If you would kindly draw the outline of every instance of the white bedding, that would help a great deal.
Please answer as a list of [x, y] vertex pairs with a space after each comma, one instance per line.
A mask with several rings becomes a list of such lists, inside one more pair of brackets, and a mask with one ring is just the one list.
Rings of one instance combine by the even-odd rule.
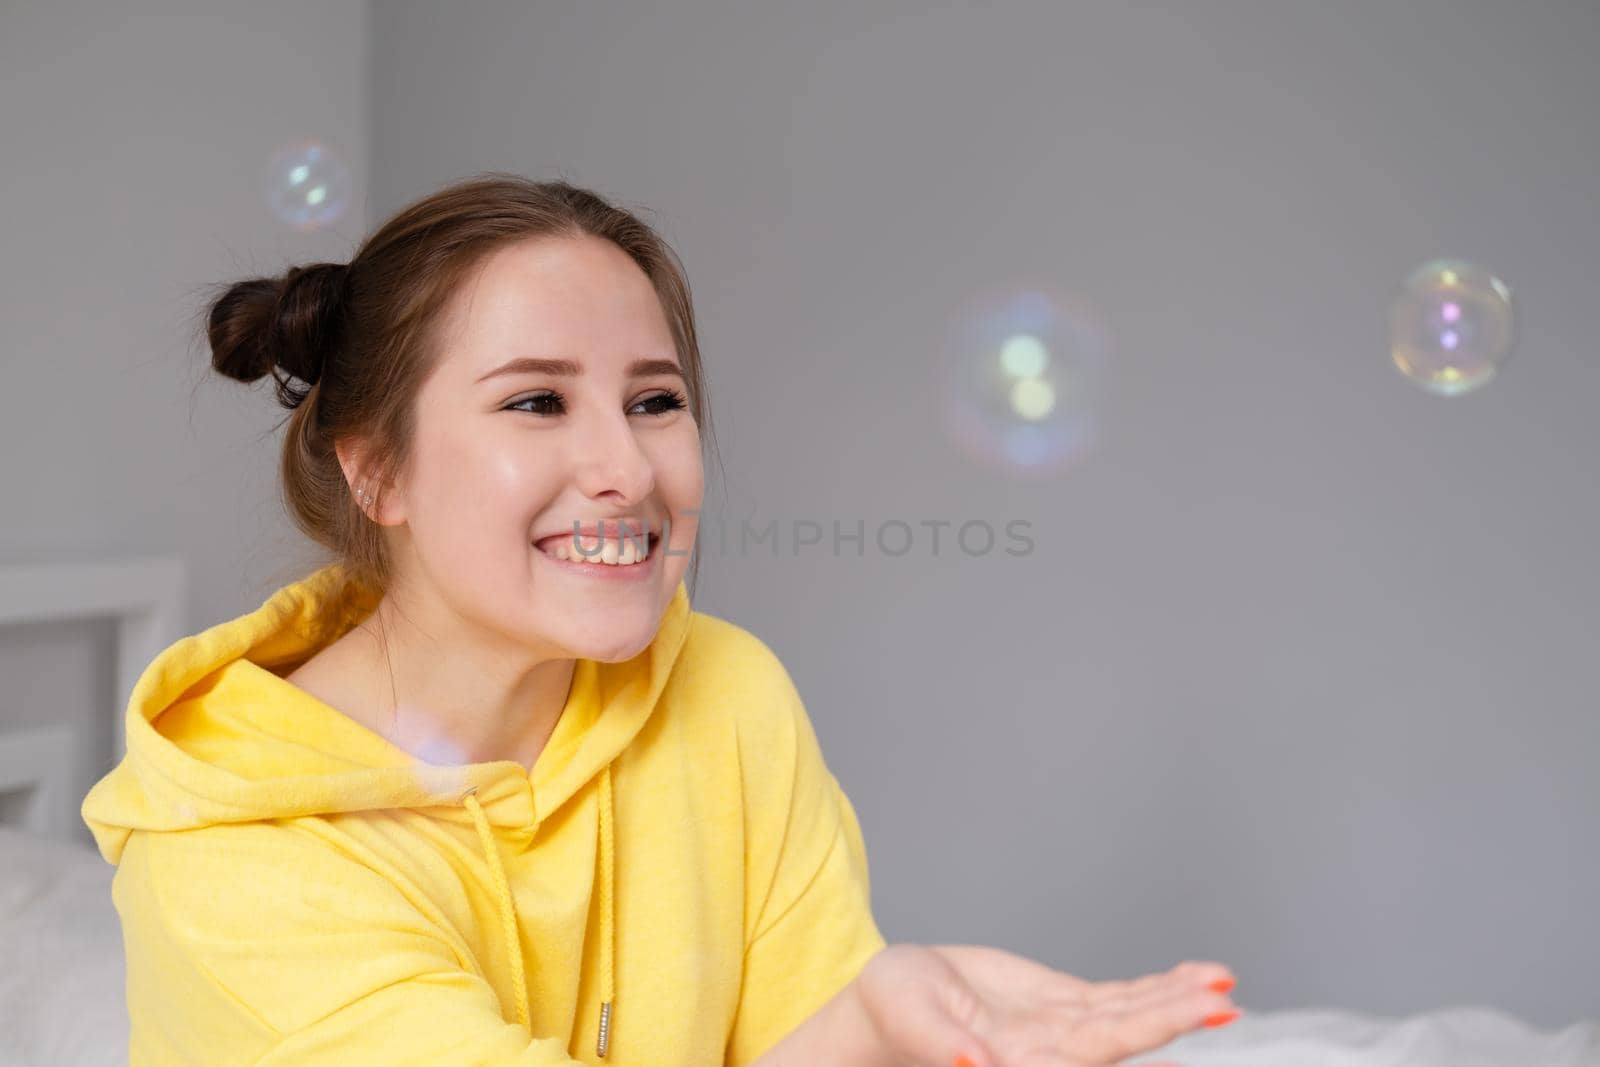
[[110, 897], [113, 870], [91, 846], [39, 837], [0, 825], [0, 1065], [7, 1067], [109, 1067], [127, 1064], [129, 1026], [124, 995], [124, 962], [120, 926]]
[[[109, 893], [113, 869], [90, 847], [46, 840], [0, 826], [0, 1064], [4, 1067], [126, 1067], [128, 1034], [121, 933]], [[1600, 1021], [1577, 1023], [1558, 1031], [1541, 1031], [1499, 1011], [1483, 1008], [1455, 1008], [1397, 1020], [1344, 1011], [1314, 1010], [1250, 1013], [1224, 1028], [1188, 1034], [1155, 1053], [1131, 1061], [1169, 1059], [1193, 1067], [1600, 1067]]]
[[1578, 1022], [1557, 1031], [1541, 1031], [1502, 1011], [1480, 1007], [1456, 1007], [1395, 1019], [1347, 1011], [1309, 1010], [1250, 1013], [1246, 1004], [1244, 1014], [1221, 1030], [1204, 1030], [1183, 1036], [1155, 1053], [1134, 1060], [1169, 1059], [1189, 1067], [1600, 1067], [1600, 1021]]

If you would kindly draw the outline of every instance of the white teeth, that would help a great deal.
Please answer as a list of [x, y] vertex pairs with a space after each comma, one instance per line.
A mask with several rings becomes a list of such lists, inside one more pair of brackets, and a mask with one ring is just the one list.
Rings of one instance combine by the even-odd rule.
[[646, 535], [642, 547], [636, 537], [628, 536], [619, 543], [616, 539], [608, 539], [598, 553], [595, 552], [596, 542], [592, 539], [585, 539], [583, 547], [588, 554], [579, 551], [571, 538], [564, 537], [551, 543], [549, 547], [540, 549], [549, 555], [559, 559], [589, 563], [600, 563], [617, 566], [631, 565], [642, 561], [648, 553], [651, 539]]

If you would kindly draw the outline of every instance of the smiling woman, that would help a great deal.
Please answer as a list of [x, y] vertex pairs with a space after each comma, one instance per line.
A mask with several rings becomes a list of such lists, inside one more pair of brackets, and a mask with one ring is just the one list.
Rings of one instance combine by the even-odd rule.
[[249, 613], [166, 649], [135, 692], [128, 756], [85, 800], [84, 816], [117, 872], [115, 890], [127, 943], [132, 1063], [559, 1063], [590, 1056], [653, 1066], [751, 1062], [836, 995], [884, 944], [870, 912], [864, 845], [850, 804], [828, 771], [800, 700], [777, 657], [747, 631], [689, 606], [709, 414], [687, 283], [672, 251], [639, 219], [574, 186], [490, 174], [446, 188], [396, 214], [345, 264], [318, 264], [221, 287], [205, 318], [215, 369], [242, 382], [272, 375], [289, 416], [280, 475], [289, 514], [332, 558]]
[[1086, 1050], [1098, 1062], [1162, 1043], [1228, 1003], [1203, 986], [1227, 975], [1211, 964], [1101, 990], [998, 950], [886, 945], [872, 914], [865, 840], [784, 665], [753, 633], [690, 606], [709, 416], [687, 280], [668, 246], [636, 217], [570, 184], [490, 174], [449, 187], [401, 211], [366, 240], [349, 264], [322, 263], [226, 285], [206, 311], [214, 368], [247, 383], [271, 375], [290, 415], [280, 472], [289, 513], [331, 558], [251, 611], [167, 647], [138, 679], [127, 714], [127, 755], [85, 798], [82, 813], [108, 863], [126, 948], [131, 1064], [289, 1064], [567, 1065], [606, 1059], [630, 1067], [915, 1063], [1052, 1066]]

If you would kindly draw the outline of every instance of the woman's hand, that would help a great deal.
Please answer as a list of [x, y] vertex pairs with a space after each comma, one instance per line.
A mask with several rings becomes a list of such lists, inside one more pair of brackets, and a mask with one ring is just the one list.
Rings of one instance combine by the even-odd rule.
[[[1155, 1049], [1203, 1025], [1221, 1025], [1218, 1014], [1237, 1010], [1222, 989], [1232, 988], [1232, 973], [1215, 962], [1185, 962], [1167, 972], [1125, 981], [1089, 982], [995, 947], [901, 944], [890, 945], [868, 962], [854, 982], [862, 1006], [891, 1062], [909, 1067], [965, 1067], [958, 1059], [963, 1056], [975, 1067], [1110, 1067], [1131, 1056]], [[1139, 1067], [1178, 1067], [1169, 1063], [1146, 1063]]]

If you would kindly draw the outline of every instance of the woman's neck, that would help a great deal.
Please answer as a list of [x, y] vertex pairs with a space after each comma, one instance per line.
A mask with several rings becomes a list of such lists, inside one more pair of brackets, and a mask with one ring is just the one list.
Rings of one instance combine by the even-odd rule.
[[439, 639], [457, 632], [452, 625], [428, 620], [421, 627], [406, 617], [414, 612], [395, 612], [387, 596], [372, 614], [285, 677], [288, 681], [424, 762], [442, 766], [504, 760], [516, 762], [531, 770], [554, 731], [569, 694], [576, 664], [575, 659], [550, 659], [530, 666], [484, 649], [462, 635], [455, 644]]

